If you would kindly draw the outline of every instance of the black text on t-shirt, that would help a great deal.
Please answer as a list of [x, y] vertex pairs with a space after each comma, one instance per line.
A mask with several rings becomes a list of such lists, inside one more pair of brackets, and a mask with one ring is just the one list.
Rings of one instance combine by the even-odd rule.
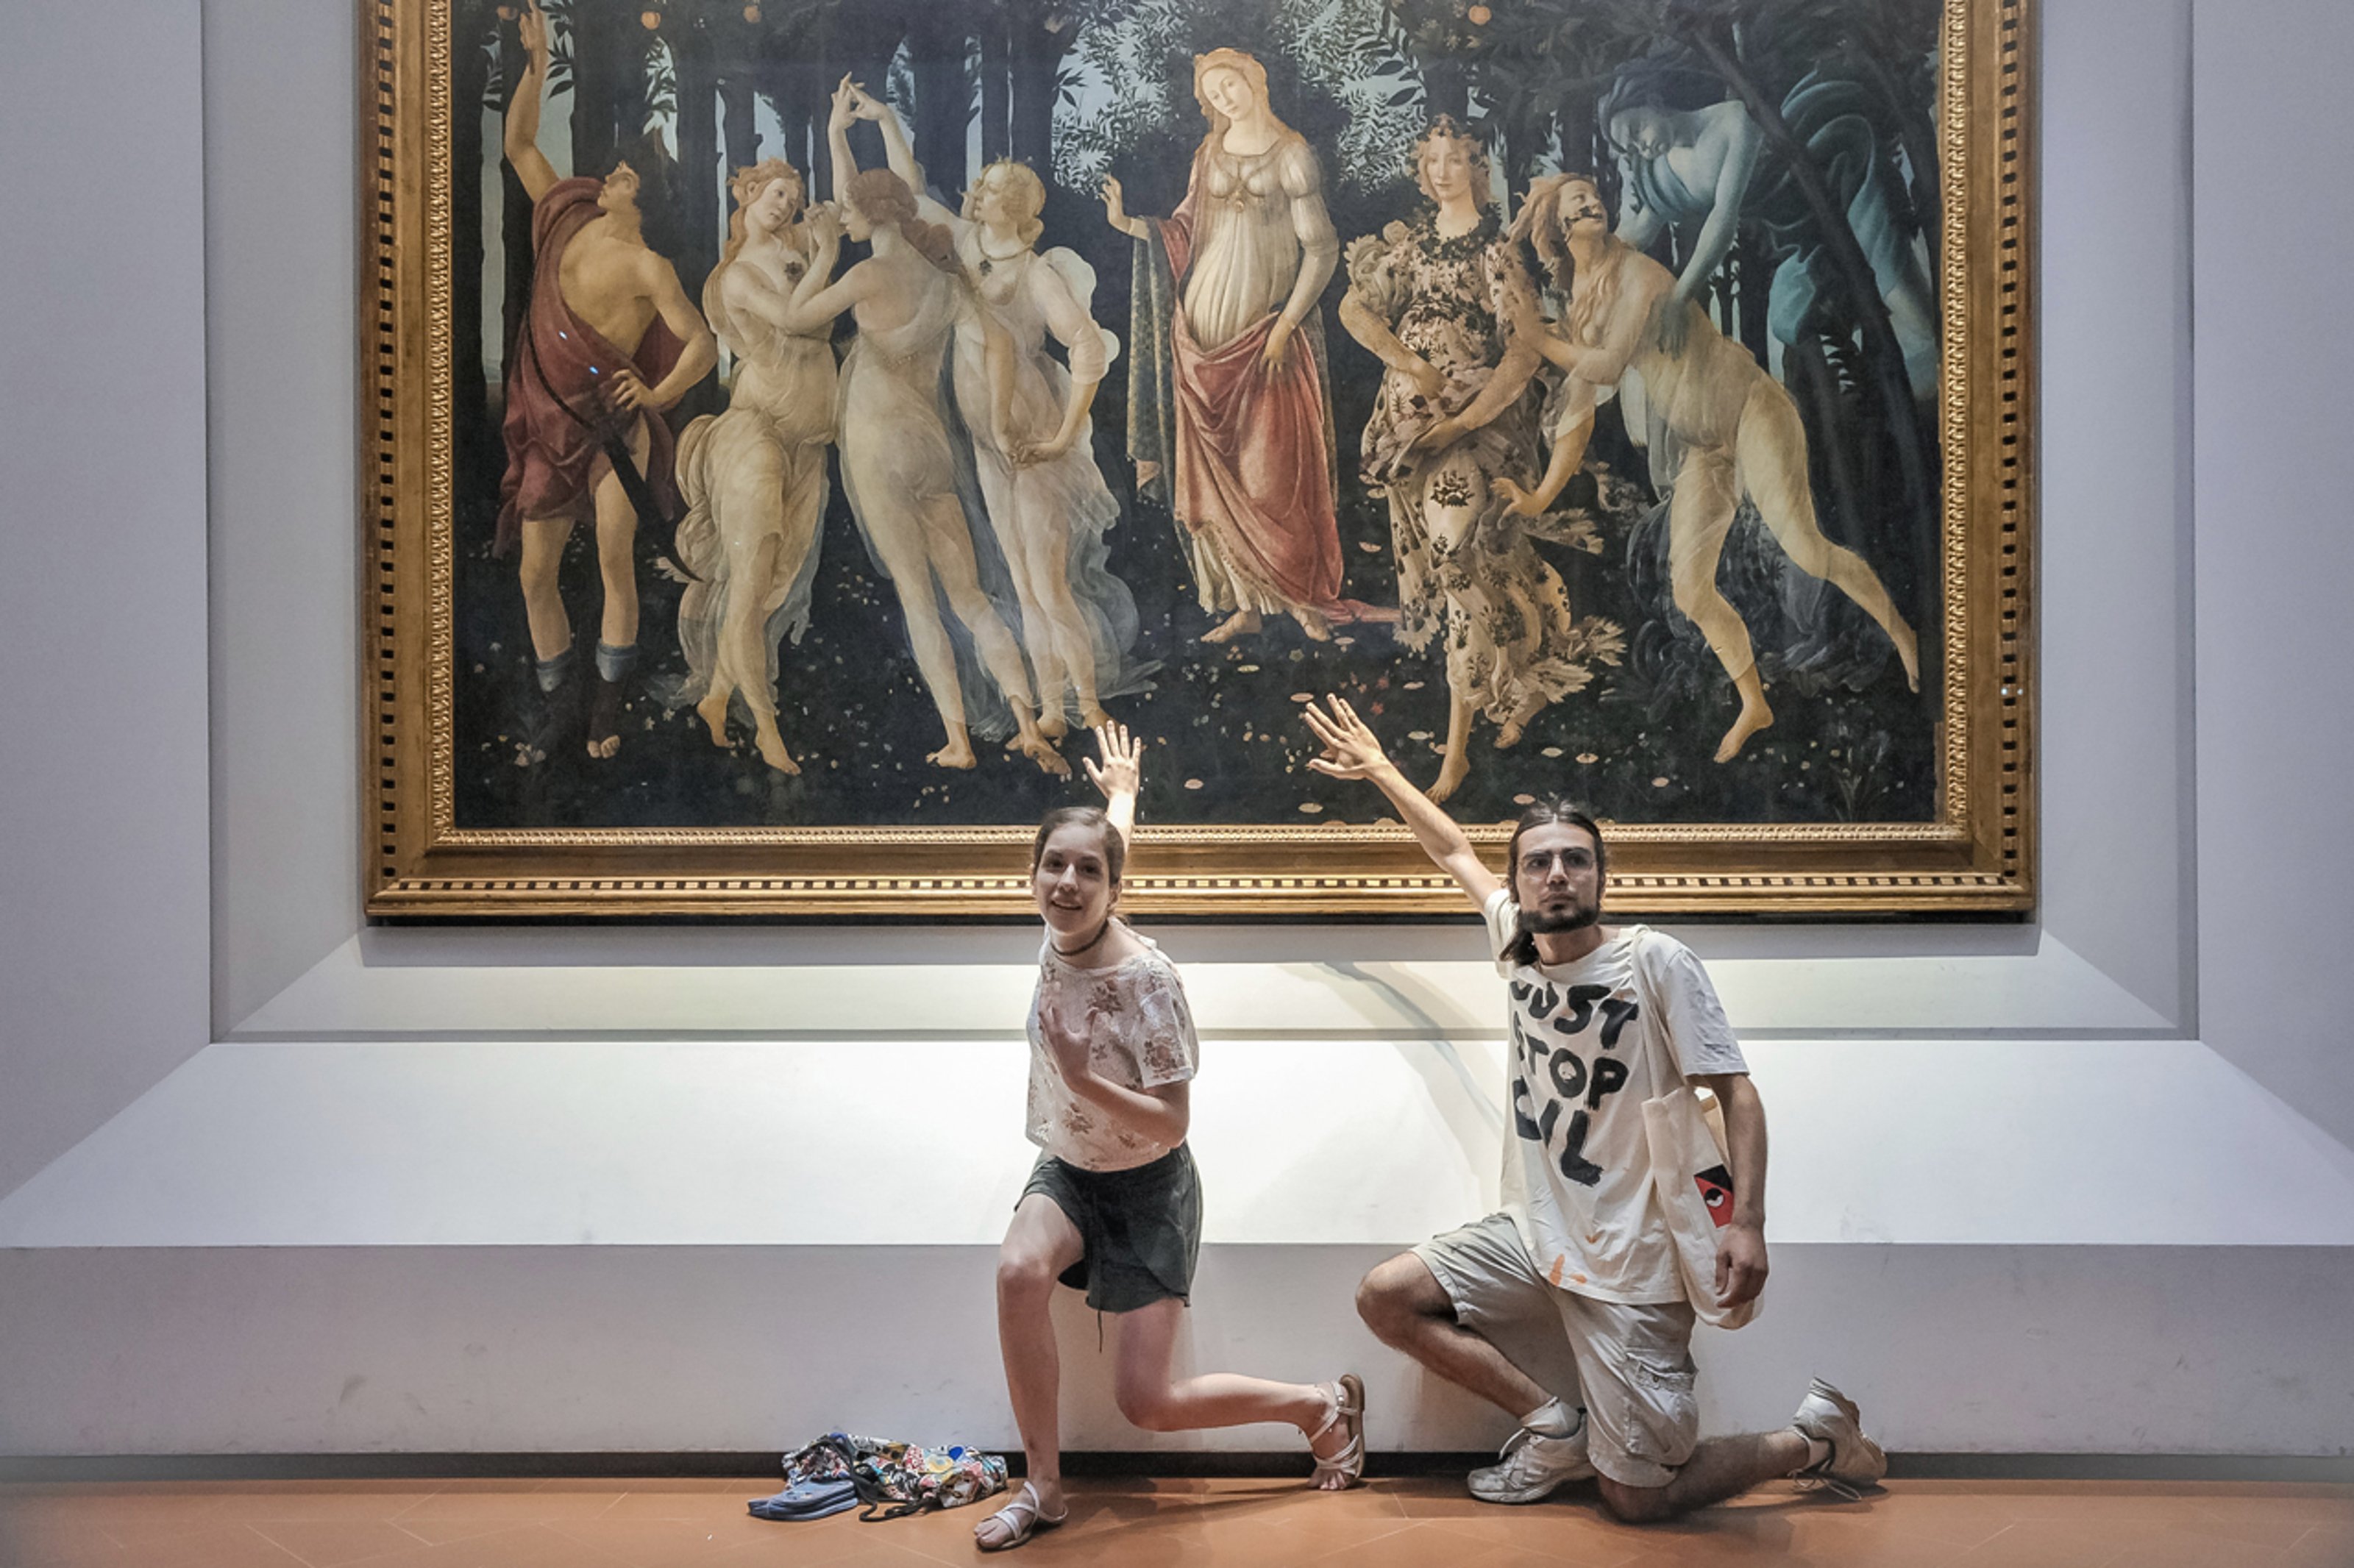
[[[1602, 1171], [1582, 1154], [1594, 1115], [1607, 1097], [1624, 1087], [1629, 1074], [1624, 1060], [1610, 1055], [1627, 1025], [1640, 1015], [1638, 1003], [1613, 996], [1606, 986], [1584, 984], [1560, 988], [1552, 982], [1512, 981], [1514, 1056], [1513, 1114], [1517, 1135], [1553, 1151], [1556, 1130], [1562, 1135], [1556, 1163], [1564, 1179], [1587, 1186], [1598, 1184]], [[1546, 1032], [1586, 1048], [1583, 1055], [1569, 1044], [1546, 1040]], [[1532, 1084], [1545, 1092], [1541, 1111]], [[1573, 1107], [1564, 1124], [1561, 1116], [1565, 1105]]]

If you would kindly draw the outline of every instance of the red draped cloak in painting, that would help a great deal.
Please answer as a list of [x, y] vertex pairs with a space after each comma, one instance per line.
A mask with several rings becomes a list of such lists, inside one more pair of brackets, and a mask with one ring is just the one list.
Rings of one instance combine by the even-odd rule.
[[[1205, 350], [1193, 340], [1182, 305], [1169, 313], [1174, 448], [1172, 511], [1187, 529], [1208, 535], [1235, 574], [1288, 605], [1310, 608], [1336, 620], [1351, 620], [1353, 608], [1341, 602], [1341, 564], [1336, 521], [1327, 393], [1313, 320], [1295, 334], [1280, 372], [1263, 375], [1259, 360], [1278, 317], [1271, 313], [1216, 350]], [[1203, 198], [1199, 167], [1182, 205], [1155, 228], [1165, 247], [1172, 282], [1182, 285], [1193, 259], [1196, 203]]]
[[[616, 369], [632, 365], [646, 386], [655, 386], [675, 365], [684, 345], [658, 316], [650, 323], [634, 355], [622, 353], [574, 313], [564, 300], [560, 281], [565, 249], [582, 228], [599, 216], [600, 181], [578, 176], [558, 181], [535, 203], [533, 216], [534, 270], [529, 311], [505, 370], [504, 440], [508, 461], [501, 489], [495, 552], [505, 556], [518, 544], [523, 518], [590, 517], [596, 486], [611, 467], [602, 444], [609, 435], [627, 440], [637, 415], [609, 409], [604, 394]], [[644, 416], [651, 440], [644, 476], [663, 507], [674, 511], [672, 430], [658, 412]]]

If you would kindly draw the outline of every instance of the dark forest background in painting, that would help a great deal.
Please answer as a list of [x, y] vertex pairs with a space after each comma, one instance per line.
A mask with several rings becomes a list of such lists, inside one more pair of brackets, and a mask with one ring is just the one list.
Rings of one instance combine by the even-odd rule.
[[[1621, 821], [1920, 821], [1935, 812], [1940, 493], [1935, 395], [1893, 315], [1884, 256], [1900, 246], [1937, 298], [1936, 0], [547, 0], [556, 54], [541, 145], [575, 171], [598, 169], [618, 151], [667, 166], [668, 202], [648, 204], [647, 237], [697, 301], [726, 235], [726, 171], [781, 155], [824, 196], [828, 101], [845, 73], [897, 109], [935, 194], [951, 206], [987, 164], [1013, 157], [1045, 179], [1044, 238], [1094, 265], [1094, 316], [1128, 344], [1131, 241], [1108, 227], [1097, 187], [1117, 175], [1133, 213], [1171, 212], [1205, 127], [1193, 97], [1191, 57], [1217, 47], [1246, 50], [1266, 66], [1273, 108], [1318, 151], [1342, 246], [1422, 209], [1410, 163], [1415, 136], [1442, 112], [1473, 128], [1488, 146], [1508, 217], [1534, 177], [1591, 170], [1617, 216], [1630, 164], [1612, 121], [1631, 107], [1674, 115], [1738, 104], [1760, 150], [1702, 304], [1787, 389], [1805, 424], [1811, 485], [1823, 533], [1867, 559], [1922, 638], [1923, 693], [1908, 693], [1886, 642], [1853, 604], [1789, 566], [1745, 504], [1719, 565], [1718, 584], [1749, 625], [1777, 721], [1731, 763], [1710, 760], [1734, 699], [1715, 657], [1669, 598], [1663, 505], [1646, 460], [1608, 403], [1569, 497], [1595, 525], [1586, 548], [1539, 542], [1577, 609], [1626, 629], [1625, 660], [1541, 714], [1511, 753], [1481, 754], [1452, 809], [1472, 821], [1509, 817], [1530, 793], [1565, 788]], [[980, 768], [950, 775], [922, 763], [938, 729], [914, 671], [893, 599], [855, 533], [837, 479], [824, 524], [811, 630], [783, 659], [779, 719], [804, 771], [776, 773], [745, 745], [715, 748], [691, 711], [667, 712], [648, 688], [632, 698], [620, 758], [528, 753], [535, 693], [513, 564], [489, 555], [504, 452], [500, 384], [531, 284], [530, 201], [498, 155], [498, 127], [521, 62], [514, 5], [456, 0], [452, 27], [459, 807], [461, 827], [865, 825], [1019, 821], [1092, 792], [985, 748]], [[1134, 591], [1154, 689], [1107, 705], [1146, 737], [1150, 821], [1295, 823], [1370, 820], [1379, 797], [1310, 772], [1299, 702], [1331, 691], [1356, 700], [1417, 779], [1447, 723], [1441, 653], [1406, 652], [1377, 623], [1316, 644], [1278, 620], [1257, 641], [1206, 647], [1177, 526], [1161, 501], [1139, 497], [1126, 448], [1127, 355], [1104, 380], [1092, 418], [1097, 461], [1121, 503], [1109, 566]], [[1381, 606], [1398, 599], [1387, 510], [1353, 472], [1383, 367], [1333, 323], [1345, 268], [1324, 295], [1347, 596]], [[642, 648], [675, 663], [676, 591], [655, 569], [668, 541], [641, 531]], [[564, 567], [575, 624], [593, 626], [597, 568], [583, 528]], [[1680, 272], [1700, 226], [1670, 222], [1650, 252]], [[715, 376], [668, 414], [673, 426], [727, 407]], [[862, 165], [885, 161], [873, 125], [852, 135]]]

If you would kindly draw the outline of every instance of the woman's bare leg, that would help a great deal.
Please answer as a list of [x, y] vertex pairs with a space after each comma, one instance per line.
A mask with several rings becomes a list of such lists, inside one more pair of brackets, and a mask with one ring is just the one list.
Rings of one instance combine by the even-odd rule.
[[1031, 589], [1043, 611], [1053, 642], [1057, 674], [1051, 681], [1045, 665], [1038, 665], [1042, 726], [1050, 714], [1058, 724], [1063, 718], [1063, 694], [1066, 685], [1076, 694], [1082, 724], [1090, 729], [1110, 721], [1097, 699], [1094, 638], [1085, 612], [1080, 609], [1068, 580], [1068, 534], [1057, 519], [1034, 528], [1024, 547]]
[[905, 513], [878, 507], [865, 518], [869, 535], [897, 594], [919, 672], [934, 701], [947, 737], [944, 746], [926, 759], [944, 768], [972, 768], [977, 761], [970, 746], [952, 644], [938, 613], [929, 558], [926, 550], [921, 523]]
[[[1454, 583], [1446, 589], [1448, 620], [1460, 615], [1476, 626], [1487, 617], [1489, 609], [1473, 534], [1479, 514], [1469, 502], [1446, 505], [1431, 500], [1432, 482], [1443, 471], [1437, 466], [1426, 472], [1421, 487], [1424, 526], [1430, 544], [1432, 573], [1440, 583]], [[1448, 653], [1449, 720], [1441, 771], [1429, 794], [1434, 802], [1450, 798], [1469, 775], [1468, 744], [1475, 712], [1474, 693], [1467, 689], [1458, 656]], [[1451, 624], [1441, 633], [1448, 647], [1453, 648], [1455, 626]]]
[[1757, 506], [1761, 519], [1794, 564], [1810, 575], [1829, 582], [1867, 612], [1894, 645], [1912, 691], [1919, 691], [1918, 641], [1871, 566], [1850, 549], [1831, 542], [1820, 530], [1808, 482], [1804, 430], [1794, 403], [1777, 385], [1765, 384], [1752, 391], [1735, 438], [1738, 482]]
[[[1002, 1246], [997, 1279], [998, 1319], [1002, 1354], [1011, 1402], [1024, 1449], [1027, 1479], [1037, 1494], [1043, 1515], [1055, 1518], [1064, 1510], [1059, 1464], [1059, 1355], [1049, 1309], [1058, 1276], [1084, 1255], [1082, 1238], [1060, 1207], [1044, 1194], [1031, 1193], [1019, 1203]], [[987, 1519], [975, 1528], [975, 1538], [985, 1546], [1010, 1533], [1005, 1527]]]
[[[1124, 1417], [1148, 1431], [1194, 1430], [1264, 1423], [1288, 1423], [1313, 1440], [1310, 1448], [1320, 1458], [1339, 1452], [1348, 1439], [1338, 1422], [1327, 1426], [1334, 1406], [1327, 1393], [1313, 1385], [1281, 1383], [1225, 1372], [1207, 1373], [1180, 1380], [1172, 1376], [1174, 1338], [1185, 1307], [1172, 1298], [1119, 1315], [1114, 1350], [1115, 1398]], [[1335, 1490], [1343, 1483], [1336, 1478], [1327, 1489]]]
[[1716, 567], [1739, 504], [1733, 463], [1718, 450], [1696, 449], [1689, 454], [1676, 479], [1669, 513], [1670, 586], [1675, 607], [1695, 623], [1734, 683], [1742, 706], [1719, 745], [1713, 759], [1723, 764], [1736, 756], [1753, 735], [1774, 723], [1755, 665], [1754, 649], [1744, 620], [1716, 587]]
[[1473, 715], [1472, 705], [1467, 696], [1450, 690], [1448, 731], [1440, 772], [1427, 794], [1435, 803], [1448, 800], [1468, 776], [1468, 743]]
[[980, 586], [972, 543], [960, 502], [953, 496], [933, 498], [924, 509], [925, 540], [928, 556], [951, 609], [972, 633], [982, 662], [999, 685], [1016, 718], [1017, 735], [1015, 747], [1049, 774], [1067, 776], [1070, 765], [1038, 730], [1029, 679], [1021, 647]]
[[789, 776], [801, 771], [782, 741], [773, 694], [769, 681], [768, 650], [762, 645], [766, 622], [760, 608], [776, 572], [780, 542], [775, 534], [765, 534], [747, 561], [730, 563], [727, 601], [718, 635], [719, 652], [710, 691], [696, 706], [718, 746], [726, 747], [726, 720], [729, 698], [739, 691], [754, 719], [756, 747], [767, 765]]

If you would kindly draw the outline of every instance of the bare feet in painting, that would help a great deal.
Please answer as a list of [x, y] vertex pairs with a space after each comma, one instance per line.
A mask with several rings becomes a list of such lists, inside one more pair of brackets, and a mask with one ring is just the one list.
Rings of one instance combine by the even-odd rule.
[[1237, 611], [1218, 626], [1202, 635], [1199, 641], [1205, 643], [1221, 644], [1229, 642], [1239, 637], [1257, 634], [1262, 629], [1262, 619], [1257, 612], [1246, 609]]
[[948, 768], [970, 769], [977, 766], [977, 759], [966, 732], [960, 726], [952, 732], [942, 747], [928, 755], [926, 760], [937, 766]]
[[714, 745], [724, 749], [730, 747], [727, 732], [727, 713], [732, 694], [728, 690], [715, 688], [696, 705], [695, 711], [705, 725]]
[[1431, 801], [1444, 803], [1468, 778], [1468, 760], [1458, 752], [1451, 752], [1446, 755], [1439, 776], [1426, 793]]
[[620, 748], [620, 723], [624, 698], [625, 683], [608, 680], [600, 673], [597, 677], [594, 695], [591, 701], [586, 744], [587, 754], [593, 759], [607, 760], [617, 756]]
[[1092, 694], [1081, 695], [1079, 702], [1082, 726], [1090, 731], [1098, 730], [1114, 722], [1111, 716], [1104, 710]]
[[757, 722], [756, 747], [764, 762], [779, 772], [789, 775], [798, 775], [801, 771], [800, 766], [788, 751], [773, 716], [762, 716]]
[[1068, 724], [1061, 706], [1048, 706], [1040, 712], [1037, 718], [1037, 731], [1050, 741], [1058, 741], [1068, 733]]
[[1523, 736], [1526, 726], [1546, 705], [1543, 697], [1529, 699], [1517, 708], [1500, 729], [1493, 742], [1494, 749], [1510, 749]]
[[1740, 712], [1725, 734], [1714, 756], [1714, 760], [1720, 764], [1730, 761], [1739, 754], [1752, 736], [1774, 724], [1774, 715], [1764, 696], [1761, 680], [1754, 664], [1734, 681], [1742, 705]]
[[1315, 642], [1330, 642], [1333, 636], [1329, 620], [1322, 613], [1311, 607], [1292, 607], [1290, 614], [1309, 640]]
[[1043, 772], [1058, 777], [1068, 777], [1071, 772], [1070, 764], [1035, 726], [1032, 726], [1023, 733], [1016, 735], [1007, 745], [1008, 751], [1017, 751], [1035, 761]]

